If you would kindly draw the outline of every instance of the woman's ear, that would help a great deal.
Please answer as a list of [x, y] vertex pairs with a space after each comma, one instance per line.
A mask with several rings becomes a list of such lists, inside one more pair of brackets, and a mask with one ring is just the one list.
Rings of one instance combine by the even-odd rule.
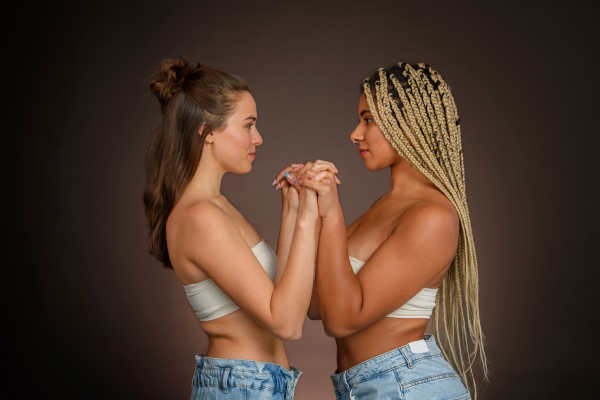
[[[210, 132], [206, 134], [205, 139], [205, 143], [212, 144], [214, 137], [213, 132]], [[201, 136], [202, 136], [206, 123], [202, 123], [198, 131], [198, 135]]]

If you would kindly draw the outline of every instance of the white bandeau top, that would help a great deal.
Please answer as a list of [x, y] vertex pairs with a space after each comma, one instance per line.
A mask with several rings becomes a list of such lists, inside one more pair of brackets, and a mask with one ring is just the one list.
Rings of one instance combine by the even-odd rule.
[[[191, 305], [200, 321], [210, 321], [227, 315], [239, 309], [237, 305], [217, 286], [213, 280], [209, 278], [201, 282], [189, 285], [184, 285], [186, 295]], [[277, 258], [275, 253], [271, 247], [263, 239], [258, 244], [251, 249], [271, 280], [274, 281], [277, 270]]]
[[[398, 309], [387, 315], [386, 317], [393, 318], [424, 318], [429, 319], [435, 306], [436, 300], [437, 289], [424, 288]], [[365, 262], [349, 256], [352, 268], [355, 274], [364, 266]]]

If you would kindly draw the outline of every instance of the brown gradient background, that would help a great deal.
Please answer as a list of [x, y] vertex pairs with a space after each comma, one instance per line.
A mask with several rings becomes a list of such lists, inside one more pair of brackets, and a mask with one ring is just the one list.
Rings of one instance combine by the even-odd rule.
[[[581, 1], [558, 6], [543, 2], [502, 1], [490, 6], [477, 1], [367, 2], [337, 0], [295, 3], [175, 1], [49, 3], [25, 1], [5, 15], [2, 73], [3, 155], [4, 184], [2, 190], [3, 264], [2, 397], [189, 399], [194, 354], [205, 350], [207, 341], [176, 277], [148, 255], [145, 220], [141, 196], [144, 181], [143, 152], [148, 135], [160, 120], [159, 106], [144, 83], [162, 59], [179, 55], [239, 74], [249, 81], [258, 104], [259, 128], [264, 140], [250, 175], [225, 177], [222, 190], [272, 246], [276, 245], [280, 215], [280, 197], [270, 183], [284, 164], [322, 158], [334, 162], [340, 171], [340, 194], [348, 224], [387, 190], [389, 172], [367, 172], [348, 136], [357, 121], [356, 110], [360, 81], [377, 68], [399, 61], [426, 62], [441, 71], [452, 87], [461, 118], [470, 209], [479, 260], [481, 316], [492, 373], [490, 383], [482, 386], [483, 399], [578, 398], [590, 388], [597, 373], [596, 348], [598, 259], [597, 183], [599, 63], [597, 15]], [[288, 346], [292, 364], [305, 371], [297, 390], [297, 399], [334, 399], [328, 376], [335, 366], [334, 340], [324, 336], [320, 322], [306, 321], [303, 339]]]

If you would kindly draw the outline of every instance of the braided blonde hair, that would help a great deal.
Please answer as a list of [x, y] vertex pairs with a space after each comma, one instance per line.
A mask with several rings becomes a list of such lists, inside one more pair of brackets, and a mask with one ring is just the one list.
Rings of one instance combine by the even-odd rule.
[[425, 176], [451, 201], [458, 213], [460, 221], [459, 243], [455, 257], [438, 292], [434, 314], [434, 335], [439, 336], [439, 321], [440, 307], [443, 311], [444, 340], [439, 343], [443, 354], [461, 378], [466, 387], [477, 395], [473, 366], [479, 353], [485, 377], [489, 374], [483, 344], [484, 339], [480, 323], [478, 299], [478, 275], [476, 255], [466, 196], [460, 126], [456, 106], [449, 87], [440, 75], [427, 65], [400, 63], [388, 70], [382, 68], [372, 77], [364, 81], [363, 88], [371, 112], [377, 125], [400, 155]]

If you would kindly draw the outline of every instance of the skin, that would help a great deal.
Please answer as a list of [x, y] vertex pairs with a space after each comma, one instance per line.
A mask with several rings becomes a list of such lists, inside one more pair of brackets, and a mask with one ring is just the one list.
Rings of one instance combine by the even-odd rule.
[[246, 173], [251, 170], [256, 148], [262, 144], [262, 138], [256, 128], [256, 104], [250, 93], [244, 93], [236, 103], [235, 111], [228, 119], [225, 127], [206, 136], [203, 153], [195, 174], [168, 218], [166, 229], [169, 254], [175, 273], [184, 285], [200, 282], [210, 278], [239, 306], [239, 310], [214, 320], [200, 323], [208, 337], [209, 346], [205, 356], [220, 358], [234, 358], [276, 363], [290, 369], [283, 341], [299, 339], [312, 291], [316, 248], [315, 227], [318, 217], [315, 191], [308, 187], [294, 188], [289, 185], [282, 187], [282, 221], [277, 251], [278, 269], [275, 282], [271, 281], [250, 249], [261, 241], [261, 235], [220, 192], [222, 176], [227, 172]]
[[[360, 96], [358, 108], [359, 124], [349, 137], [357, 143], [365, 166], [372, 171], [390, 167], [391, 179], [389, 191], [375, 202], [364, 214], [346, 228], [334, 177], [329, 171], [319, 172], [306, 168], [298, 173], [297, 181], [303, 180], [301, 186], [314, 188], [318, 193], [318, 205], [322, 223], [319, 237], [314, 295], [308, 315], [312, 319], [322, 319], [326, 333], [336, 338], [338, 371], [343, 371], [371, 358], [422, 338], [429, 320], [424, 318], [386, 318], [385, 316], [404, 304], [424, 288], [439, 288], [454, 257], [458, 245], [459, 225], [458, 214], [448, 199], [423, 175], [402, 158], [387, 140], [374, 121], [364, 94]], [[350, 265], [349, 256], [366, 262], [358, 274], [354, 274]]]

